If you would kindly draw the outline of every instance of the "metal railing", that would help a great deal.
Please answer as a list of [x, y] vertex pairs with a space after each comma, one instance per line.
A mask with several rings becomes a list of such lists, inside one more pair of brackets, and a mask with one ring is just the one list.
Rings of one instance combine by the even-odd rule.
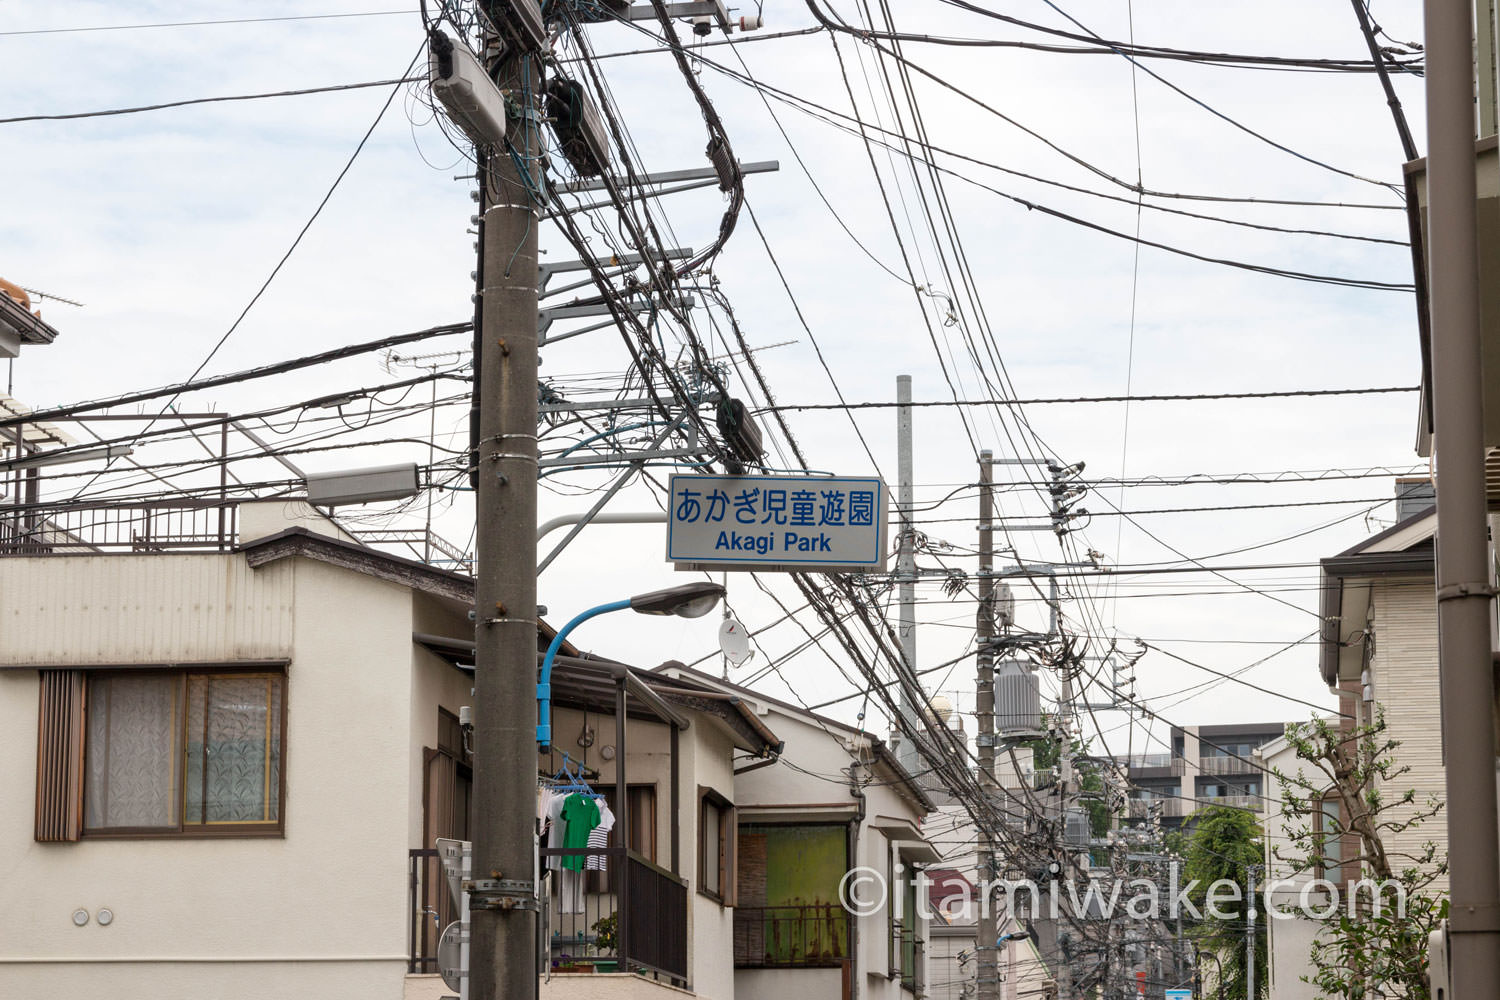
[[[647, 972], [684, 984], [687, 979], [687, 929], [688, 893], [686, 881], [636, 853], [620, 847], [606, 848], [540, 848], [544, 868], [548, 868], [544, 929], [552, 972]], [[583, 858], [584, 869], [577, 871], [549, 866], [552, 859]]]
[[848, 917], [842, 906], [834, 902], [799, 905], [761, 906], [737, 906], [734, 911], [734, 959], [736, 967], [751, 968], [839, 967], [848, 953]]
[[409, 849], [408, 973], [433, 973], [438, 971], [436, 952], [438, 939], [446, 924], [457, 917], [444, 877], [439, 852], [434, 849]]
[[236, 539], [237, 506], [217, 500], [181, 500], [172, 502], [119, 502], [58, 506], [30, 505], [0, 509], [0, 556], [33, 555], [73, 551], [129, 551], [230, 550]]
[[921, 997], [925, 992], [924, 968], [925, 964], [925, 941], [917, 934], [916, 929], [899, 929], [900, 939], [900, 956], [901, 962], [900, 975], [901, 987]]
[[1159, 815], [1172, 818], [1184, 816], [1193, 805], [1178, 798], [1162, 796], [1149, 798], [1132, 798], [1128, 800], [1128, 818], [1133, 819], [1148, 819], [1152, 814], [1153, 808], [1159, 809]]
[[1205, 775], [1244, 774], [1257, 773], [1259, 770], [1252, 761], [1236, 756], [1202, 756], [1199, 760], [1199, 768], [1201, 773]]

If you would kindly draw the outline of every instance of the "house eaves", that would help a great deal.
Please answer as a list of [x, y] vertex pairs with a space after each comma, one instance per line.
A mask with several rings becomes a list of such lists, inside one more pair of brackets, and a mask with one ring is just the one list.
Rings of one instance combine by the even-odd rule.
[[[879, 767], [888, 782], [900, 785], [926, 812], [933, 812], [936, 807], [934, 802], [902, 765], [883, 740], [858, 728], [764, 694], [691, 669], [679, 661], [667, 661], [652, 670], [656, 673], [662, 673], [719, 690], [741, 694], [750, 702], [773, 706], [785, 714], [808, 721], [825, 730], [840, 729], [851, 739], [862, 738], [870, 744]], [[757, 714], [747, 706], [750, 716]]]
[[328, 564], [440, 597], [471, 605], [474, 599], [474, 580], [461, 574], [435, 568], [420, 562], [395, 556], [358, 544], [316, 533], [302, 527], [293, 527], [238, 545], [236, 551], [243, 553], [249, 565], [254, 568], [286, 558], [301, 557]]
[[1367, 618], [1371, 582], [1378, 579], [1396, 577], [1432, 577], [1434, 572], [1434, 552], [1429, 538], [1417, 547], [1404, 551], [1369, 551], [1326, 558], [1320, 561], [1322, 582], [1319, 601], [1320, 635], [1319, 667], [1324, 682], [1331, 688], [1336, 688], [1341, 677], [1358, 678], [1362, 667], [1361, 646], [1345, 639], [1353, 631], [1363, 632]]

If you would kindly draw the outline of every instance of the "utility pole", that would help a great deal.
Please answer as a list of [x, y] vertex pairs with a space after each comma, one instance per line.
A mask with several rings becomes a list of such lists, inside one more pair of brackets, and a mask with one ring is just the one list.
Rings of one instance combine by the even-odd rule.
[[1247, 865], [1248, 889], [1246, 900], [1247, 912], [1246, 945], [1247, 956], [1246, 961], [1246, 1000], [1256, 1000], [1256, 940], [1257, 918], [1255, 903], [1256, 899], [1256, 881], [1260, 866], [1256, 864]]
[[[899, 608], [898, 631], [904, 661], [914, 676], [918, 669], [915, 606], [915, 589], [916, 581], [913, 480], [913, 432], [910, 375], [897, 375], [898, 483], [897, 499], [901, 525], [897, 561], [898, 599]], [[911, 734], [922, 732], [921, 719], [925, 718], [924, 706], [913, 706], [907, 685], [899, 685], [899, 709], [906, 723], [904, 730]], [[909, 736], [901, 741], [898, 760], [909, 775], [916, 775], [919, 757], [915, 736]]]
[[1428, 159], [1430, 323], [1434, 441], [1439, 454], [1436, 590], [1450, 880], [1449, 942], [1452, 996], [1459, 1000], [1500, 997], [1500, 833], [1497, 829], [1495, 685], [1489, 621], [1494, 590], [1490, 583], [1487, 539], [1474, 120], [1471, 4], [1465, 0], [1425, 0], [1425, 18]]
[[[537, 991], [536, 900], [533, 808], [536, 782], [537, 627], [536, 612], [537, 448], [537, 238], [540, 216], [530, 192], [540, 190], [537, 109], [522, 106], [507, 141], [514, 155], [491, 155], [483, 178], [483, 266], [480, 310], [484, 338], [476, 355], [479, 432], [476, 451], [475, 726], [473, 793], [473, 886], [471, 890], [470, 1000], [518, 1000]], [[507, 46], [493, 76], [513, 103], [537, 92], [537, 57]]]
[[[976, 623], [977, 672], [976, 685], [976, 743], [979, 765], [979, 785], [983, 795], [998, 793], [995, 777], [995, 733], [993, 667], [994, 597], [995, 583], [993, 573], [994, 503], [991, 466], [992, 452], [985, 450], [979, 456], [980, 495], [978, 608]], [[982, 844], [979, 861], [979, 882], [985, 889], [977, 925], [976, 955], [978, 1000], [999, 1000], [998, 939], [998, 921], [992, 907], [993, 895], [987, 888], [996, 871], [994, 839], [987, 833], [981, 832]]]

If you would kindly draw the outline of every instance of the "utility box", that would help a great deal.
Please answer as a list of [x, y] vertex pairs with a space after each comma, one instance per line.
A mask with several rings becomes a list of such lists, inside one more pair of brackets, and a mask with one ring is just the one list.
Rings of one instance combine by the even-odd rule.
[[335, 506], [411, 497], [418, 493], [420, 484], [418, 466], [414, 463], [307, 475], [306, 480], [308, 502], [318, 506]]

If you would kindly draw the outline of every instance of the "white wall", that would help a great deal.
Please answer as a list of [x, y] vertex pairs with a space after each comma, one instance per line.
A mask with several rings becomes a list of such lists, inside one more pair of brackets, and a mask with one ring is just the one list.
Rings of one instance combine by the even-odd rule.
[[[40, 844], [33, 840], [38, 675], [31, 670], [0, 673], [0, 877], [6, 905], [0, 907], [0, 997], [245, 998], [327, 995], [398, 999], [405, 967], [406, 853], [408, 836], [411, 600], [409, 590], [301, 559], [265, 567], [259, 582], [294, 588], [287, 690], [285, 836], [268, 838], [122, 839]], [[195, 601], [178, 591], [135, 590], [105, 606], [86, 607], [89, 627], [159, 661], [224, 660], [226, 630], [199, 627], [221, 619], [223, 590], [207, 585]], [[150, 580], [168, 564], [188, 560], [204, 579], [243, 580], [243, 557], [236, 555], [178, 557], [142, 555], [94, 559], [0, 560], [0, 575], [7, 579], [6, 608], [53, 616], [10, 577], [26, 563], [41, 563], [44, 574], [75, 572], [80, 594], [106, 579]], [[95, 912], [105, 905], [116, 913], [112, 925], [75, 927], [69, 917], [76, 907]], [[0, 650], [35, 648], [38, 638], [4, 630]], [[92, 662], [120, 660], [101, 640]], [[280, 621], [276, 603], [267, 601], [267, 620]]]
[[683, 746], [692, 745], [692, 753], [684, 762], [681, 786], [684, 840], [684, 874], [689, 880], [691, 986], [696, 994], [715, 1000], [730, 1000], [735, 997], [737, 984], [733, 962], [733, 910], [698, 892], [697, 864], [700, 814], [698, 795], [699, 786], [710, 788], [738, 806], [732, 760], [733, 746], [727, 733], [717, 725], [698, 716], [682, 740]]

